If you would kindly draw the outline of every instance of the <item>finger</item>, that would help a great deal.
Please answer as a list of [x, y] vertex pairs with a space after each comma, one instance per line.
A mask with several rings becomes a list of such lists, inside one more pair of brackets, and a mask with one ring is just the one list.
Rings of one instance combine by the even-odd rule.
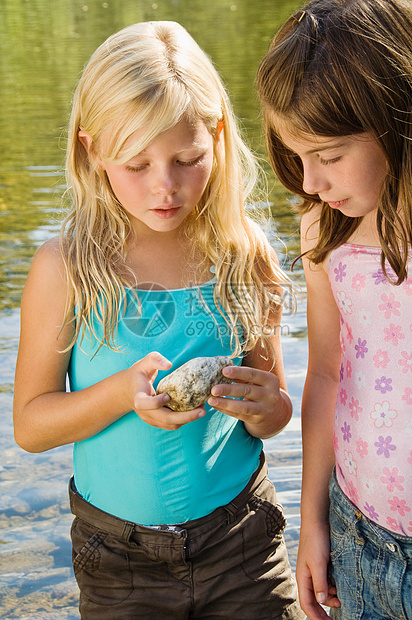
[[229, 366], [222, 369], [222, 374], [233, 381], [237, 381], [245, 383], [250, 383], [262, 386], [272, 385], [278, 382], [278, 378], [273, 373], [247, 366]]
[[215, 397], [213, 396], [208, 399], [208, 404], [221, 412], [243, 420], [245, 421], [249, 416], [257, 416], [262, 414], [262, 404], [260, 403], [248, 400], [241, 400], [224, 397]]
[[198, 408], [189, 411], [181, 412], [177, 412], [167, 409], [168, 413], [167, 418], [170, 424], [178, 425], [179, 427], [183, 425], [199, 419], [205, 416], [206, 412], [204, 408]]
[[232, 383], [230, 384], [220, 384], [213, 386], [211, 392], [212, 396], [239, 398], [255, 401], [260, 401], [265, 400], [268, 395], [267, 392], [264, 388], [248, 383]]
[[323, 604], [323, 605], [334, 608], [337, 608], [341, 606], [341, 604], [339, 600], [336, 596], [328, 596], [326, 600]]
[[136, 411], [145, 412], [153, 410], [157, 410], [165, 407], [170, 398], [167, 394], [149, 395], [143, 392], [140, 392], [135, 395], [134, 404], [134, 408]]
[[341, 604], [338, 597], [337, 596], [337, 590], [335, 586], [329, 585], [327, 598], [323, 604], [329, 607], [333, 607], [336, 608], [341, 606]]
[[135, 367], [143, 374], [147, 376], [150, 380], [156, 375], [158, 370], [165, 370], [169, 369], [173, 365], [170, 361], [158, 352], [155, 351], [148, 354], [142, 359], [135, 363]]
[[314, 569], [312, 573], [313, 588], [316, 598], [316, 599], [319, 604], [331, 606], [328, 601], [332, 600], [339, 603], [338, 599], [332, 596], [331, 595], [331, 587], [327, 579], [327, 575], [323, 571], [317, 572]]
[[154, 416], [145, 419], [148, 423], [166, 430], [177, 430], [187, 424], [195, 421], [204, 416], [206, 413], [204, 409], [197, 409], [187, 412], [175, 412], [165, 408], [161, 408], [155, 412]]
[[316, 600], [313, 590], [312, 581], [309, 575], [303, 579], [302, 576], [299, 581], [299, 599], [302, 610], [313, 620], [328, 620], [329, 616], [326, 612]]

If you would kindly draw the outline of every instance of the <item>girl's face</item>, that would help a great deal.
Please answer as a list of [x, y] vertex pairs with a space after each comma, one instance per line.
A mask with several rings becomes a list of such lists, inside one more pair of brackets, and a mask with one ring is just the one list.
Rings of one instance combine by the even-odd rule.
[[[193, 211], [204, 192], [212, 170], [214, 145], [212, 136], [201, 120], [195, 124], [182, 120], [173, 127], [155, 138], [146, 148], [124, 164], [119, 164], [102, 160], [101, 165], [106, 173], [112, 189], [118, 200], [129, 214], [132, 225], [137, 233], [143, 234], [148, 229], [159, 232], [177, 232], [185, 219]], [[138, 140], [139, 134], [129, 140]]]
[[345, 216], [356, 217], [364, 216], [377, 208], [382, 186], [388, 172], [387, 160], [379, 143], [373, 135], [369, 133], [338, 137], [321, 137], [299, 134], [289, 127], [279, 131], [280, 137], [286, 146], [300, 158], [303, 168], [303, 190], [309, 195], [317, 195], [333, 209], [340, 210]]

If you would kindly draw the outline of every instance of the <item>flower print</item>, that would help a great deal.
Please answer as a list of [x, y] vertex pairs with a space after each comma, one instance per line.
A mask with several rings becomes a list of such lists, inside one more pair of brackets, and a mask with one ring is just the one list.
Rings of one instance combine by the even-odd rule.
[[359, 246], [359, 247], [354, 246], [350, 249], [349, 256], [355, 259], [359, 258], [362, 254], [366, 254], [367, 252], [367, 250], [366, 250]]
[[379, 349], [376, 353], [373, 358], [374, 364], [376, 368], [383, 367], [381, 368], [386, 368], [390, 360], [389, 361], [388, 353]]
[[380, 403], [375, 403], [375, 409], [369, 414], [374, 421], [375, 428], [382, 428], [383, 426], [388, 427], [392, 427], [393, 419], [397, 417], [398, 413], [397, 410], [390, 409], [390, 403], [387, 401]]
[[347, 378], [351, 378], [352, 373], [352, 369], [351, 362], [349, 361], [347, 361], [346, 366], [346, 374]]
[[359, 438], [356, 443], [358, 453], [361, 457], [362, 458], [368, 454], [368, 443], [362, 440], [362, 438]]
[[412, 388], [408, 387], [406, 387], [404, 391], [404, 395], [402, 396], [402, 400], [404, 400], [408, 405], [412, 405]]
[[396, 279], [396, 275], [393, 270], [389, 265], [386, 265], [386, 268], [387, 278], [382, 268], [379, 268], [377, 272], [373, 274], [372, 275], [372, 276], [375, 280], [375, 285], [383, 284], [384, 283], [388, 281], [387, 277], [390, 279]]
[[351, 401], [349, 403], [349, 407], [351, 411], [351, 417], [356, 419], [356, 421], [359, 421], [359, 415], [363, 410], [363, 409], [359, 404], [359, 400], [355, 399], [352, 395]]
[[405, 350], [401, 352], [402, 358], [398, 362], [400, 366], [403, 366], [402, 371], [405, 375], [408, 371], [412, 371], [412, 353], [408, 354]]
[[346, 350], [346, 346], [344, 336], [342, 330], [340, 333], [340, 342], [341, 352], [344, 353], [345, 353]]
[[338, 448], [338, 438], [335, 432], [333, 433], [333, 437], [334, 451], [337, 452]]
[[357, 273], [352, 279], [352, 288], [356, 290], [358, 293], [365, 286], [365, 282], [366, 276], [359, 273]]
[[352, 312], [352, 300], [346, 295], [344, 291], [341, 291], [336, 293], [338, 306], [342, 313], [346, 315], [347, 314], [351, 314]]
[[401, 306], [400, 302], [396, 301], [394, 293], [389, 293], [389, 295], [385, 294], [381, 294], [381, 300], [384, 302], [379, 306], [379, 310], [385, 313], [385, 319], [390, 319], [392, 312], [396, 316], [400, 316], [400, 312], [398, 308]]
[[340, 367], [340, 381], [342, 381], [344, 377], [344, 369], [343, 362]]
[[341, 430], [343, 434], [343, 440], [348, 442], [349, 443], [352, 436], [352, 435], [350, 432], [350, 424], [349, 426], [345, 420], [343, 427], [341, 427]]
[[349, 345], [351, 345], [353, 341], [353, 337], [352, 328], [347, 324], [346, 323], [347, 333], [347, 338]]
[[409, 524], [408, 531], [412, 532], [412, 521], [410, 521]]
[[358, 386], [358, 388], [363, 388], [366, 386], [366, 382], [365, 375], [361, 372], [359, 371], [355, 373], [354, 380], [354, 384]]
[[383, 436], [379, 436], [378, 438], [378, 442], [374, 443], [375, 447], [377, 447], [377, 456], [384, 454], [385, 458], [389, 458], [390, 454], [389, 450], [390, 451], [392, 451], [396, 450], [396, 446], [391, 443], [393, 437], [389, 436], [388, 436], [384, 438]]
[[400, 340], [405, 339], [405, 335], [402, 333], [402, 329], [400, 326], [396, 326], [392, 323], [386, 328], [384, 328], [384, 332], [385, 336], [384, 338], [385, 342], [392, 342], [392, 345], [397, 346]]
[[369, 505], [367, 502], [366, 502], [364, 506], [364, 509], [366, 513], [368, 513], [370, 519], [377, 521], [378, 521], [379, 517], [379, 515], [375, 510], [374, 506]]
[[401, 500], [397, 497], [395, 495], [391, 501], [389, 498], [388, 503], [390, 504], [392, 512], [393, 511], [398, 511], [401, 516], [405, 516], [405, 512], [410, 512], [410, 508], [406, 505], [406, 500]]
[[339, 266], [338, 267], [334, 269], [335, 277], [335, 281], [338, 282], [342, 282], [343, 279], [346, 275], [345, 268], [346, 270], [346, 265], [343, 265], [342, 262], [339, 262]]
[[348, 470], [350, 474], [356, 476], [357, 470], [357, 465], [353, 458], [353, 457], [352, 453], [345, 450], [344, 453], [344, 463]]
[[369, 326], [372, 322], [372, 314], [371, 312], [366, 310], [367, 309], [363, 309], [359, 311], [358, 316], [360, 324], [363, 324], [363, 326]]
[[345, 389], [342, 389], [340, 392], [340, 400], [341, 404], [346, 405], [347, 397], [347, 393]]
[[387, 490], [392, 493], [394, 490], [396, 488], [401, 491], [405, 490], [401, 483], [404, 482], [405, 478], [398, 474], [398, 468], [394, 467], [391, 471], [388, 467], [384, 467], [382, 471], [385, 476], [381, 476], [380, 480], [383, 484], [387, 485]]
[[391, 385], [393, 379], [382, 376], [380, 379], [376, 379], [375, 381], [376, 385], [375, 386], [375, 390], [379, 391], [383, 394], [386, 394], [387, 390], [389, 393], [393, 389]]
[[407, 458], [407, 462], [411, 464], [412, 466], [412, 449], [410, 452], [410, 455], [408, 459]]
[[408, 279], [408, 281], [405, 281], [403, 285], [404, 290], [408, 296], [412, 295], [412, 288], [411, 283]]
[[366, 347], [367, 341], [365, 340], [362, 341], [359, 337], [358, 339], [358, 343], [359, 344], [355, 345], [355, 350], [357, 351], [356, 356], [357, 360], [360, 356], [363, 360], [365, 356], [365, 355], [368, 351], [368, 348]]
[[375, 282], [374, 281], [375, 285], [378, 285], [386, 282], [388, 280], [387, 279], [382, 269], [383, 268], [379, 268], [377, 272], [373, 274], [372, 273], [372, 278], [374, 278]]
[[349, 480], [348, 486], [346, 490], [348, 495], [352, 501], [352, 502], [357, 503], [359, 500], [359, 495], [356, 488], [351, 480], [350, 482]]
[[399, 530], [399, 526], [396, 520], [390, 517], [387, 517], [387, 524], [392, 531], [397, 531]]
[[374, 494], [374, 487], [375, 485], [373, 479], [371, 479], [363, 475], [361, 483], [365, 493], [372, 495]]

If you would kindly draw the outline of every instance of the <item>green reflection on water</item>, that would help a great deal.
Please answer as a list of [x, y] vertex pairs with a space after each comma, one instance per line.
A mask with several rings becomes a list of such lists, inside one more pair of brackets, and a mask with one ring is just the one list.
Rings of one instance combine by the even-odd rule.
[[[64, 133], [70, 108], [71, 95], [85, 63], [97, 46], [112, 33], [127, 25], [139, 21], [171, 19], [180, 22], [210, 55], [228, 87], [236, 111], [254, 150], [263, 157], [265, 152], [259, 109], [254, 87], [256, 69], [278, 25], [301, 4], [300, 0], [261, 0], [257, 2], [212, 0], [160, 0], [152, 3], [145, 0], [53, 0], [0, 0], [0, 312], [19, 306], [22, 288], [33, 254], [38, 245], [57, 231], [61, 214], [61, 197], [64, 190], [63, 164], [64, 158]], [[288, 196], [271, 175], [270, 179], [272, 210], [277, 229], [293, 257], [298, 252], [297, 221], [291, 212]]]

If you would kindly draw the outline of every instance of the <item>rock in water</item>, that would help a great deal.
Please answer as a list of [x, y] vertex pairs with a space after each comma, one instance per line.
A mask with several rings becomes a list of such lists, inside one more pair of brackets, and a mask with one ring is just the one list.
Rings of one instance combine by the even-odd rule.
[[170, 401], [165, 405], [174, 411], [188, 411], [197, 407], [205, 403], [211, 394], [211, 390], [213, 386], [221, 383], [231, 383], [231, 380], [223, 376], [222, 369], [227, 366], [234, 365], [232, 360], [228, 357], [222, 356], [214, 357], [200, 357], [192, 359], [178, 368], [160, 381], [157, 387], [157, 394], [166, 393], [170, 396]]

